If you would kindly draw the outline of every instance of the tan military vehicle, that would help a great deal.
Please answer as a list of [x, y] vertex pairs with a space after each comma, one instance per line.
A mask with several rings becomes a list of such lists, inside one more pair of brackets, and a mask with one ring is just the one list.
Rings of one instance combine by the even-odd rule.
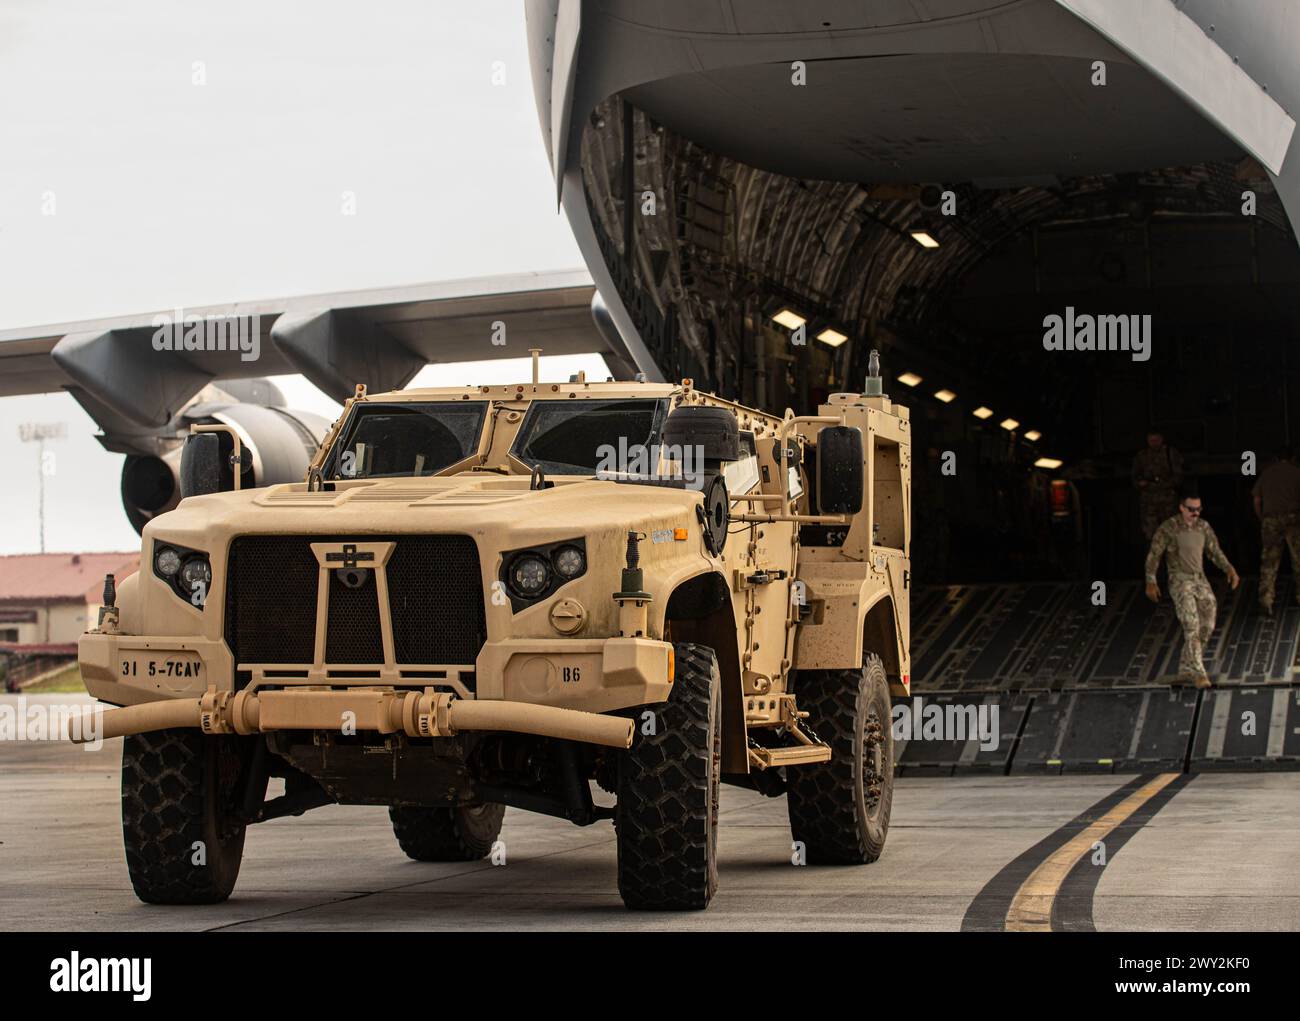
[[[908, 692], [910, 435], [908, 415], [868, 379], [868, 394], [836, 393], [812, 416], [775, 417], [675, 384], [536, 380], [528, 384], [364, 394], [349, 400], [301, 483], [242, 491], [240, 438], [226, 426], [205, 427], [187, 442], [181, 474], [186, 500], [145, 527], [141, 572], [108, 589], [99, 626], [82, 637], [79, 662], [90, 693], [115, 706], [100, 717], [101, 736], [126, 735], [121, 776], [127, 865], [137, 896], [152, 903], [220, 902], [232, 893], [248, 825], [331, 803], [387, 805], [400, 848], [417, 861], [474, 860], [492, 855], [507, 805], [587, 824], [614, 819], [620, 892], [629, 908], [702, 909], [716, 891], [719, 783], [785, 796], [796, 852], [812, 865], [874, 862], [885, 844], [892, 795], [891, 695]], [[270, 778], [282, 778], [285, 793], [267, 799]]]

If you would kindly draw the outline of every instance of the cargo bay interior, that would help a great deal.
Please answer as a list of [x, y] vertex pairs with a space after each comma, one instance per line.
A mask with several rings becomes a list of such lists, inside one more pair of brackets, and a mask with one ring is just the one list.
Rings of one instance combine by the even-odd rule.
[[[1227, 700], [1265, 685], [1262, 705], [1280, 724], [1268, 747], [1278, 760], [1300, 756], [1281, 686], [1292, 683], [1300, 615], [1284, 565], [1276, 619], [1255, 613], [1260, 538], [1242, 454], [1252, 452], [1260, 469], [1297, 436], [1290, 408], [1300, 369], [1290, 347], [1300, 329], [1292, 295], [1300, 276], [1296, 236], [1267, 172], [1214, 126], [1140, 67], [1113, 63], [1106, 87], [1093, 85], [1086, 60], [947, 55], [917, 75], [916, 57], [810, 61], [804, 84], [793, 84], [791, 65], [767, 64], [682, 75], [632, 88], [597, 105], [581, 131], [583, 184], [593, 230], [620, 297], [662, 372], [768, 409], [807, 412], [828, 392], [860, 389], [871, 349], [881, 351], [886, 392], [912, 409], [913, 447], [913, 686], [918, 691], [1015, 699], [1048, 692], [1060, 710], [1038, 763], [1061, 760], [1060, 734], [1079, 696], [1110, 690], [1106, 705], [1126, 737], [1157, 693], [1170, 704], [1169, 729], [1209, 728], [1215, 708], [1193, 693], [1166, 689], [1182, 644], [1168, 599], [1152, 607], [1140, 586], [1145, 548], [1130, 467], [1152, 429], [1181, 452], [1227, 555], [1246, 579], [1234, 594], [1211, 567], [1221, 607], [1206, 663]], [[1128, 350], [1047, 350], [1044, 325], [1053, 317], [1118, 316], [1135, 329]], [[869, 129], [851, 107], [859, 96], [874, 96]], [[1234, 754], [1205, 733], [1200, 742], [1226, 761]], [[910, 117], [924, 121], [932, 137], [905, 130]], [[1197, 755], [1189, 738], [1174, 759]]]

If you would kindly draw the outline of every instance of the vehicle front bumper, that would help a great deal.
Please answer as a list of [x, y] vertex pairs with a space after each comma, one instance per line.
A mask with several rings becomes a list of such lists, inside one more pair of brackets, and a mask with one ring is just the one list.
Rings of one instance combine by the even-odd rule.
[[[197, 701], [211, 695], [257, 695], [271, 710], [268, 729], [334, 729], [343, 700], [358, 703], [351, 709], [359, 729], [410, 729], [394, 716], [394, 702], [419, 692], [435, 697], [434, 689], [442, 687], [461, 703], [519, 707], [520, 713], [499, 717], [510, 724], [500, 729], [537, 734], [524, 719], [530, 708], [571, 713], [568, 728], [579, 741], [581, 715], [603, 720], [602, 713], [666, 701], [674, 679], [671, 644], [646, 638], [546, 640], [515, 639], [485, 644], [474, 666], [408, 668], [392, 664], [333, 666], [329, 664], [238, 664], [253, 676], [243, 692], [235, 692], [235, 664], [224, 641], [188, 637], [142, 636], [90, 631], [79, 640], [79, 662], [88, 692], [102, 701], [125, 707], [172, 700]], [[472, 710], [465, 706], [457, 710], [463, 721], [478, 713], [480, 723], [499, 708]], [[461, 678], [473, 670], [475, 691], [469, 692]], [[413, 701], [402, 711], [415, 712]], [[362, 716], [374, 723], [361, 725]], [[460, 729], [488, 729], [477, 725]]]

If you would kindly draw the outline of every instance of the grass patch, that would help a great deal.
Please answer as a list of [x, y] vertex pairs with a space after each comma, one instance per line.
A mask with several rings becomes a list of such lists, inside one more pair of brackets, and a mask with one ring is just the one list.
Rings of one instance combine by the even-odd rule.
[[44, 678], [34, 684], [22, 688], [22, 693], [27, 694], [50, 693], [85, 693], [86, 689], [81, 677], [78, 665], [74, 662], [62, 670]]

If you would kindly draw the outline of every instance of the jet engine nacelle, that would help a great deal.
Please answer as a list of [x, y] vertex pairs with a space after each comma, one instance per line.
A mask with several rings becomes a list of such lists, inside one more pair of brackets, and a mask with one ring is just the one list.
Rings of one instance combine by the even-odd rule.
[[[238, 403], [223, 404], [206, 403], [187, 408], [182, 417], [184, 426], [214, 424], [231, 426], [239, 436], [244, 456], [241, 471], [241, 489], [303, 480], [310, 462], [330, 425], [322, 416], [287, 408]], [[159, 455], [130, 454], [126, 457], [121, 478], [121, 496], [128, 519], [139, 533], [151, 519], [175, 507], [182, 497], [179, 470], [184, 438], [182, 434], [172, 447]], [[232, 443], [228, 434], [220, 433], [222, 464], [228, 466]], [[225, 467], [221, 489], [233, 488], [232, 468]]]

